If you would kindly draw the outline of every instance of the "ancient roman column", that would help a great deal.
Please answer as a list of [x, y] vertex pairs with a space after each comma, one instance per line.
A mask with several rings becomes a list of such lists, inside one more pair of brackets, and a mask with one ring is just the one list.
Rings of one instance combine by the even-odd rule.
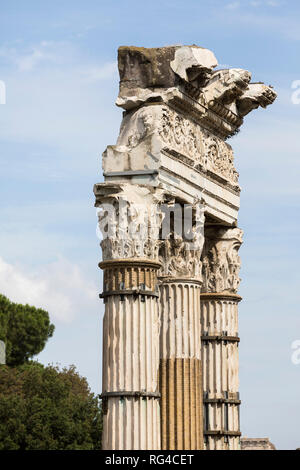
[[[104, 272], [104, 287], [102, 295], [105, 305], [103, 340], [103, 403], [104, 417], [103, 446], [107, 449], [202, 449], [204, 434], [207, 448], [239, 448], [238, 344], [237, 307], [240, 298], [237, 293], [238, 263], [237, 249], [241, 242], [241, 232], [236, 228], [240, 203], [240, 188], [232, 149], [227, 140], [238, 132], [246, 115], [260, 106], [265, 108], [275, 100], [276, 94], [272, 88], [261, 83], [251, 83], [251, 72], [241, 69], [216, 69], [218, 62], [212, 51], [193, 45], [150, 48], [123, 46], [118, 49], [120, 88], [116, 104], [124, 110], [117, 145], [108, 145], [102, 159], [104, 183], [95, 184], [96, 206], [101, 209], [101, 220], [103, 261], [99, 264]], [[201, 257], [204, 239], [197, 231], [193, 250], [188, 236], [171, 224], [169, 234], [162, 236], [162, 206], [192, 206], [192, 231], [197, 224], [197, 209], [200, 203], [204, 206], [206, 229], [205, 254]], [[127, 213], [120, 209], [123, 203]], [[205, 408], [203, 429], [203, 402]]]
[[242, 231], [238, 228], [229, 228], [217, 226], [210, 226], [205, 231], [205, 243], [203, 253], [203, 285], [201, 295], [202, 360], [203, 366], [204, 433], [205, 449], [210, 450], [240, 450], [240, 436], [239, 413], [240, 400], [239, 393], [239, 370], [238, 347], [239, 343], [238, 330], [238, 304], [242, 298], [236, 293], [240, 281], [239, 276], [240, 260], [238, 251], [242, 243]]
[[[204, 241], [202, 221], [199, 217], [198, 234], [193, 243], [186, 240], [173, 229], [166, 239], [161, 242], [160, 258], [162, 265], [160, 272], [160, 373], [162, 449], [171, 449], [182, 450], [203, 448], [203, 415], [202, 392], [201, 339], [200, 309], [201, 267], [199, 262]], [[179, 214], [177, 220], [184, 217], [184, 212], [178, 203], [175, 208]], [[198, 201], [199, 214], [201, 204]]]
[[158, 375], [159, 371], [159, 329], [157, 271], [160, 266], [158, 259], [158, 244], [159, 214], [157, 206], [158, 195], [146, 188], [115, 185], [104, 185], [98, 184], [95, 190], [97, 206], [100, 210], [100, 226], [103, 236], [102, 242], [103, 260], [99, 265], [104, 270], [102, 298], [105, 304], [105, 311], [103, 323], [103, 380], [102, 384], [103, 416], [103, 449], [110, 450], [151, 450], [160, 449], [160, 424]]

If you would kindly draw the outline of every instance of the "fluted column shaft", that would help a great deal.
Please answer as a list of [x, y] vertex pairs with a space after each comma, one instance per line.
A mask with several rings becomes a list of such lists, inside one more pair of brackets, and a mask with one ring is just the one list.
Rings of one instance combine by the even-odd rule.
[[159, 365], [159, 338], [158, 293], [156, 289], [156, 273], [159, 263], [140, 260], [116, 260], [112, 262], [99, 263], [104, 270], [104, 291], [102, 295], [105, 302], [105, 311], [103, 323], [103, 406], [104, 410], [103, 419], [103, 449], [110, 450], [153, 450], [160, 449], [160, 421], [158, 379]]
[[203, 375], [204, 419], [205, 449], [210, 450], [238, 450], [240, 433], [239, 422], [239, 383], [238, 372], [239, 368], [238, 347], [239, 342], [238, 331], [238, 303], [241, 299], [237, 294], [209, 294], [201, 293], [202, 353]]
[[239, 409], [240, 405], [238, 372], [239, 368], [238, 349], [239, 340], [238, 333], [238, 304], [241, 298], [237, 293], [239, 282], [240, 259], [238, 252], [242, 242], [243, 230], [236, 228], [208, 225], [205, 229], [205, 241], [202, 260], [203, 284], [201, 295], [202, 356], [203, 366], [204, 433], [205, 439], [205, 449], [210, 450], [240, 450], [240, 442]]
[[160, 379], [161, 401], [161, 419], [162, 449], [176, 449], [180, 450], [191, 449], [203, 449], [203, 432], [201, 361], [200, 303], [200, 284], [197, 282], [182, 280], [163, 281], [160, 287], [160, 320], [161, 324], [160, 335]]

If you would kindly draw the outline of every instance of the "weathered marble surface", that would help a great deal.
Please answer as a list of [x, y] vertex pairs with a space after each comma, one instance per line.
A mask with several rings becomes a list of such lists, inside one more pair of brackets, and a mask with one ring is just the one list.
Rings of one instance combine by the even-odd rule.
[[243, 231], [238, 228], [221, 228], [212, 226], [205, 230], [205, 243], [202, 261], [203, 269], [203, 283], [202, 288], [204, 293], [215, 292], [221, 293], [224, 292], [233, 293], [237, 293], [238, 288], [240, 281], [239, 275], [240, 265], [240, 259], [238, 252], [242, 242]]
[[159, 48], [125, 47], [119, 47], [118, 56], [118, 60], [120, 76], [120, 91], [117, 104], [127, 110], [138, 106], [142, 103], [151, 100], [156, 100], [163, 97], [166, 90], [178, 87], [182, 84], [184, 86], [189, 83], [196, 91], [208, 82], [213, 68], [217, 66], [217, 61], [213, 53], [206, 49], [196, 46], [171, 46]]
[[[120, 47], [118, 57], [120, 77], [120, 91], [117, 101], [117, 105], [129, 110], [148, 102], [169, 102], [175, 99], [183, 99], [177, 91], [184, 93], [194, 99], [196, 103], [205, 105], [206, 109], [198, 109], [205, 115], [209, 109], [234, 121], [237, 129], [242, 123], [241, 118], [259, 106], [265, 107], [275, 101], [276, 93], [272, 88], [261, 83], [251, 83], [251, 73], [246, 70], [236, 68], [220, 70], [214, 70], [218, 64], [217, 60], [210, 50], [193, 45], [194, 46], [171, 46], [159, 48]], [[218, 104], [226, 109], [218, 109]]]

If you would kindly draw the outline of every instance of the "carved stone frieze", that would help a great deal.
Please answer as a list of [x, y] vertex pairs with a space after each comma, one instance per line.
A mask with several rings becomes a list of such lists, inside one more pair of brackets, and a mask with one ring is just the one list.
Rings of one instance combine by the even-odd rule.
[[188, 157], [195, 162], [204, 162], [204, 135], [201, 127], [192, 121], [179, 114], [167, 107], [163, 107], [160, 121], [158, 127], [158, 133], [165, 143], [172, 149]]
[[240, 259], [238, 251], [242, 243], [243, 230], [236, 228], [222, 228], [211, 226], [205, 232], [205, 242], [203, 251], [202, 264], [203, 283], [202, 292], [211, 292], [216, 293], [227, 292], [236, 293], [240, 282], [239, 274], [240, 266]]
[[208, 170], [222, 177], [234, 185], [238, 185], [238, 179], [239, 175], [234, 165], [234, 157], [232, 147], [221, 139], [204, 130], [203, 132], [204, 138], [204, 169]]
[[[176, 155], [181, 160], [185, 161], [196, 169], [204, 172], [209, 171], [220, 176], [234, 186], [238, 186], [238, 173], [234, 166], [234, 158], [231, 146], [218, 137], [214, 135], [192, 120], [166, 106], [157, 106], [153, 105], [139, 109], [131, 115], [125, 117], [122, 124], [117, 149], [127, 154], [139, 145], [143, 147], [143, 142], [148, 143], [151, 136], [155, 136], [162, 141], [160, 147]], [[104, 155], [104, 162], [107, 156]], [[136, 162], [136, 158], [132, 165]]]

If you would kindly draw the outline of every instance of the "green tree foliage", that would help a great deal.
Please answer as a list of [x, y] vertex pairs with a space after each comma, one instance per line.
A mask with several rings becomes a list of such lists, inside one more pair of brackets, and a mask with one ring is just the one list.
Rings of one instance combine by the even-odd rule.
[[98, 398], [91, 393], [86, 380], [77, 373], [74, 366], [60, 370], [56, 367], [50, 366], [46, 367], [34, 362], [17, 367], [0, 366], [0, 450], [62, 450], [101, 449], [102, 416]]
[[4, 296], [0, 294], [0, 339], [6, 343], [6, 359], [7, 365], [0, 365], [0, 450], [60, 450], [101, 449], [102, 415], [99, 400], [91, 393], [86, 380], [77, 373], [74, 366], [60, 370], [56, 367], [49, 366], [45, 367], [37, 362], [31, 362], [31, 358], [43, 350], [48, 339], [53, 335], [54, 327], [50, 322], [48, 313], [44, 310], [29, 306], [13, 303]]
[[41, 309], [26, 305], [17, 304], [10, 301], [4, 296], [0, 294], [0, 340], [4, 341], [6, 345], [6, 361], [8, 365], [14, 366], [24, 364], [35, 355], [43, 350], [48, 339], [53, 335], [54, 327], [50, 322], [48, 312]]

